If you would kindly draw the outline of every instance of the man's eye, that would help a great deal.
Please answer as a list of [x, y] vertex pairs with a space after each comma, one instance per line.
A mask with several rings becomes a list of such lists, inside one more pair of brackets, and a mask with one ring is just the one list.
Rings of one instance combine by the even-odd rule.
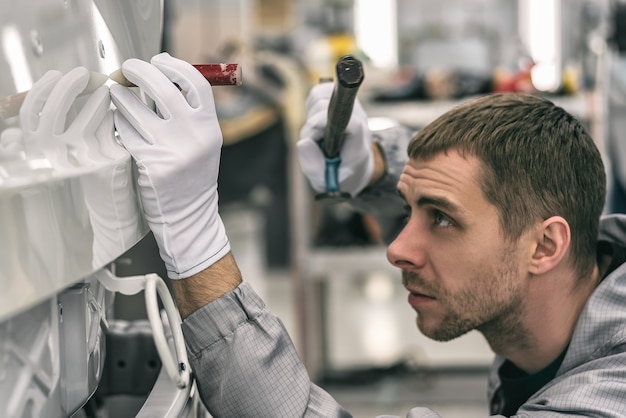
[[441, 212], [437, 211], [435, 211], [434, 217], [434, 221], [435, 225], [439, 226], [444, 227], [452, 226], [453, 224], [451, 220]]

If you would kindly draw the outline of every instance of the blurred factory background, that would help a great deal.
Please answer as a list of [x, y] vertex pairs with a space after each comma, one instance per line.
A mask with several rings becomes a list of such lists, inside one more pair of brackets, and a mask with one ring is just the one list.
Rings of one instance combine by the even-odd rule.
[[[420, 335], [397, 270], [386, 262], [385, 249], [374, 220], [353, 211], [347, 204], [329, 206], [316, 202], [297, 165], [293, 149], [305, 117], [304, 101], [310, 88], [322, 77], [332, 77], [337, 58], [352, 53], [365, 63], [365, 81], [358, 94], [370, 117], [373, 130], [400, 123], [417, 130], [454, 105], [470, 97], [496, 91], [527, 91], [546, 95], [585, 122], [605, 157], [611, 183], [607, 211], [626, 210], [620, 153], [626, 130], [626, 69], [624, 65], [626, 22], [621, 1], [599, 0], [164, 0], [160, 49], [192, 63], [233, 62], [243, 66], [243, 86], [213, 88], [225, 141], [219, 183], [221, 214], [243, 275], [284, 321], [313, 378], [357, 416], [373, 416], [384, 412], [402, 414], [412, 405], [430, 406], [446, 417], [486, 416], [486, 372], [493, 355], [480, 334], [471, 333], [449, 343], [436, 343]], [[113, 262], [118, 277], [156, 272], [166, 278], [153, 237], [149, 234]], [[114, 316], [131, 324], [146, 319], [142, 294], [131, 296], [115, 295]], [[133, 416], [143, 401], [140, 390], [128, 398], [113, 417]], [[10, 327], [0, 325], [0, 336], [11, 333]]]
[[[397, 122], [418, 129], [465, 98], [494, 91], [540, 91], [585, 121], [599, 144], [605, 150], [612, 108], [608, 92], [615, 87], [611, 72], [620, 57], [614, 34], [617, 2], [574, 0], [524, 0], [514, 1], [480, 0], [321, 0], [302, 1], [276, 0], [167, 1], [164, 49], [190, 62], [230, 61], [243, 63], [245, 84], [239, 89], [217, 88], [217, 104], [226, 135], [219, 191], [228, 228], [236, 232], [233, 253], [243, 265], [244, 275], [284, 319], [313, 376], [354, 408], [361, 408], [365, 416], [373, 416], [399, 404], [398, 414], [411, 404], [440, 402], [440, 408], [461, 406], [459, 416], [469, 417], [468, 401], [476, 407], [476, 417], [485, 415], [484, 391], [485, 371], [493, 356], [480, 334], [471, 334], [446, 344], [428, 340], [415, 329], [413, 312], [406, 303], [398, 272], [387, 263], [382, 243], [371, 220], [351, 211], [348, 206], [326, 207], [312, 200], [293, 165], [293, 146], [305, 116], [301, 100], [318, 78], [332, 76], [337, 58], [350, 53], [365, 61], [365, 80], [358, 96], [369, 113], [374, 130]], [[447, 389], [445, 376], [457, 376], [464, 385]], [[445, 393], [438, 400], [432, 393]]]

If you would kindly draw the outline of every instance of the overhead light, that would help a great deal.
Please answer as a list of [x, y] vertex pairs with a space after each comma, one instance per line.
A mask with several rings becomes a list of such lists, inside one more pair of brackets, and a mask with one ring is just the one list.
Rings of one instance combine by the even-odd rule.
[[531, 71], [531, 77], [534, 87], [541, 91], [556, 91], [561, 84], [561, 0], [519, 0], [518, 7], [520, 36], [530, 55], [535, 64]]
[[27, 61], [22, 39], [16, 26], [8, 25], [2, 29], [2, 46], [5, 59], [9, 66], [12, 78], [17, 92], [29, 90], [32, 87], [33, 81], [29, 66]]
[[354, 29], [357, 46], [360, 49], [369, 57], [373, 65], [383, 68], [393, 68], [397, 67], [398, 61], [398, 50], [397, 9], [396, 0], [354, 0]]

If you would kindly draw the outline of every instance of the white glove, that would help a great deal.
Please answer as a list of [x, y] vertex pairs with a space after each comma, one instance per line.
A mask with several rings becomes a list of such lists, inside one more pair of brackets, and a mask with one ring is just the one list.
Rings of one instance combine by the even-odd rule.
[[90, 73], [85, 67], [76, 67], [64, 75], [55, 70], [50, 70], [32, 86], [21, 107], [19, 116], [24, 137], [24, 148], [27, 158], [44, 158], [49, 160], [55, 175], [65, 175], [91, 168], [107, 160], [98, 151], [99, 146], [96, 136], [96, 131], [103, 121], [110, 106], [108, 86], [101, 86], [91, 94], [77, 116], [68, 124], [68, 118], [71, 114], [77, 98], [90, 82]]
[[81, 176], [80, 180], [94, 235], [93, 250], [93, 266], [99, 269], [127, 250], [142, 236], [146, 226], [139, 215], [138, 199], [131, 180], [133, 177], [131, 157], [127, 150], [116, 141], [112, 111], [108, 111], [96, 134], [99, 146], [97, 151], [101, 157], [107, 159], [107, 163], [99, 165], [99, 169], [85, 175]]
[[151, 64], [134, 58], [123, 62], [122, 70], [127, 79], [142, 89], [156, 103], [157, 113], [148, 107], [127, 87], [112, 85], [110, 89], [112, 99], [117, 108], [115, 122], [121, 141], [135, 159], [139, 171], [138, 186], [144, 213], [149, 226], [153, 232], [171, 279], [185, 278], [201, 271], [220, 259], [230, 251], [230, 245], [218, 212], [217, 180], [223, 139], [217, 118], [211, 85], [189, 64], [164, 53], [152, 57]]
[[[363, 108], [357, 98], [354, 104], [353, 112], [344, 134], [344, 141], [339, 152], [341, 159], [338, 172], [339, 187], [342, 192], [347, 192], [354, 196], [364, 189], [370, 180], [374, 169], [374, 159], [371, 147], [373, 135], [368, 125], [367, 116]], [[325, 159], [319, 142], [323, 137], [328, 118], [327, 114], [331, 96], [334, 87], [333, 83], [322, 83], [313, 87], [306, 101], [307, 119], [300, 133], [300, 139], [297, 143], [297, 150], [301, 168], [314, 190], [319, 193], [324, 192], [326, 188], [325, 173]]]
[[5, 160], [18, 160], [24, 158], [23, 132], [20, 128], [10, 127], [0, 133], [0, 161]]

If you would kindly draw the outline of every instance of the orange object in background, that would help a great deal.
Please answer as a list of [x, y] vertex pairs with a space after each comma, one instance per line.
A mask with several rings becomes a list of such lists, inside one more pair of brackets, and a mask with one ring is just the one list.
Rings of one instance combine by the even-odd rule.
[[529, 93], [535, 91], [535, 89], [532, 83], [531, 74], [531, 70], [535, 64], [531, 62], [527, 66], [527, 67], [515, 73], [511, 73], [501, 67], [495, 68], [493, 76], [493, 91], [498, 93], [507, 92], [516, 92]]

